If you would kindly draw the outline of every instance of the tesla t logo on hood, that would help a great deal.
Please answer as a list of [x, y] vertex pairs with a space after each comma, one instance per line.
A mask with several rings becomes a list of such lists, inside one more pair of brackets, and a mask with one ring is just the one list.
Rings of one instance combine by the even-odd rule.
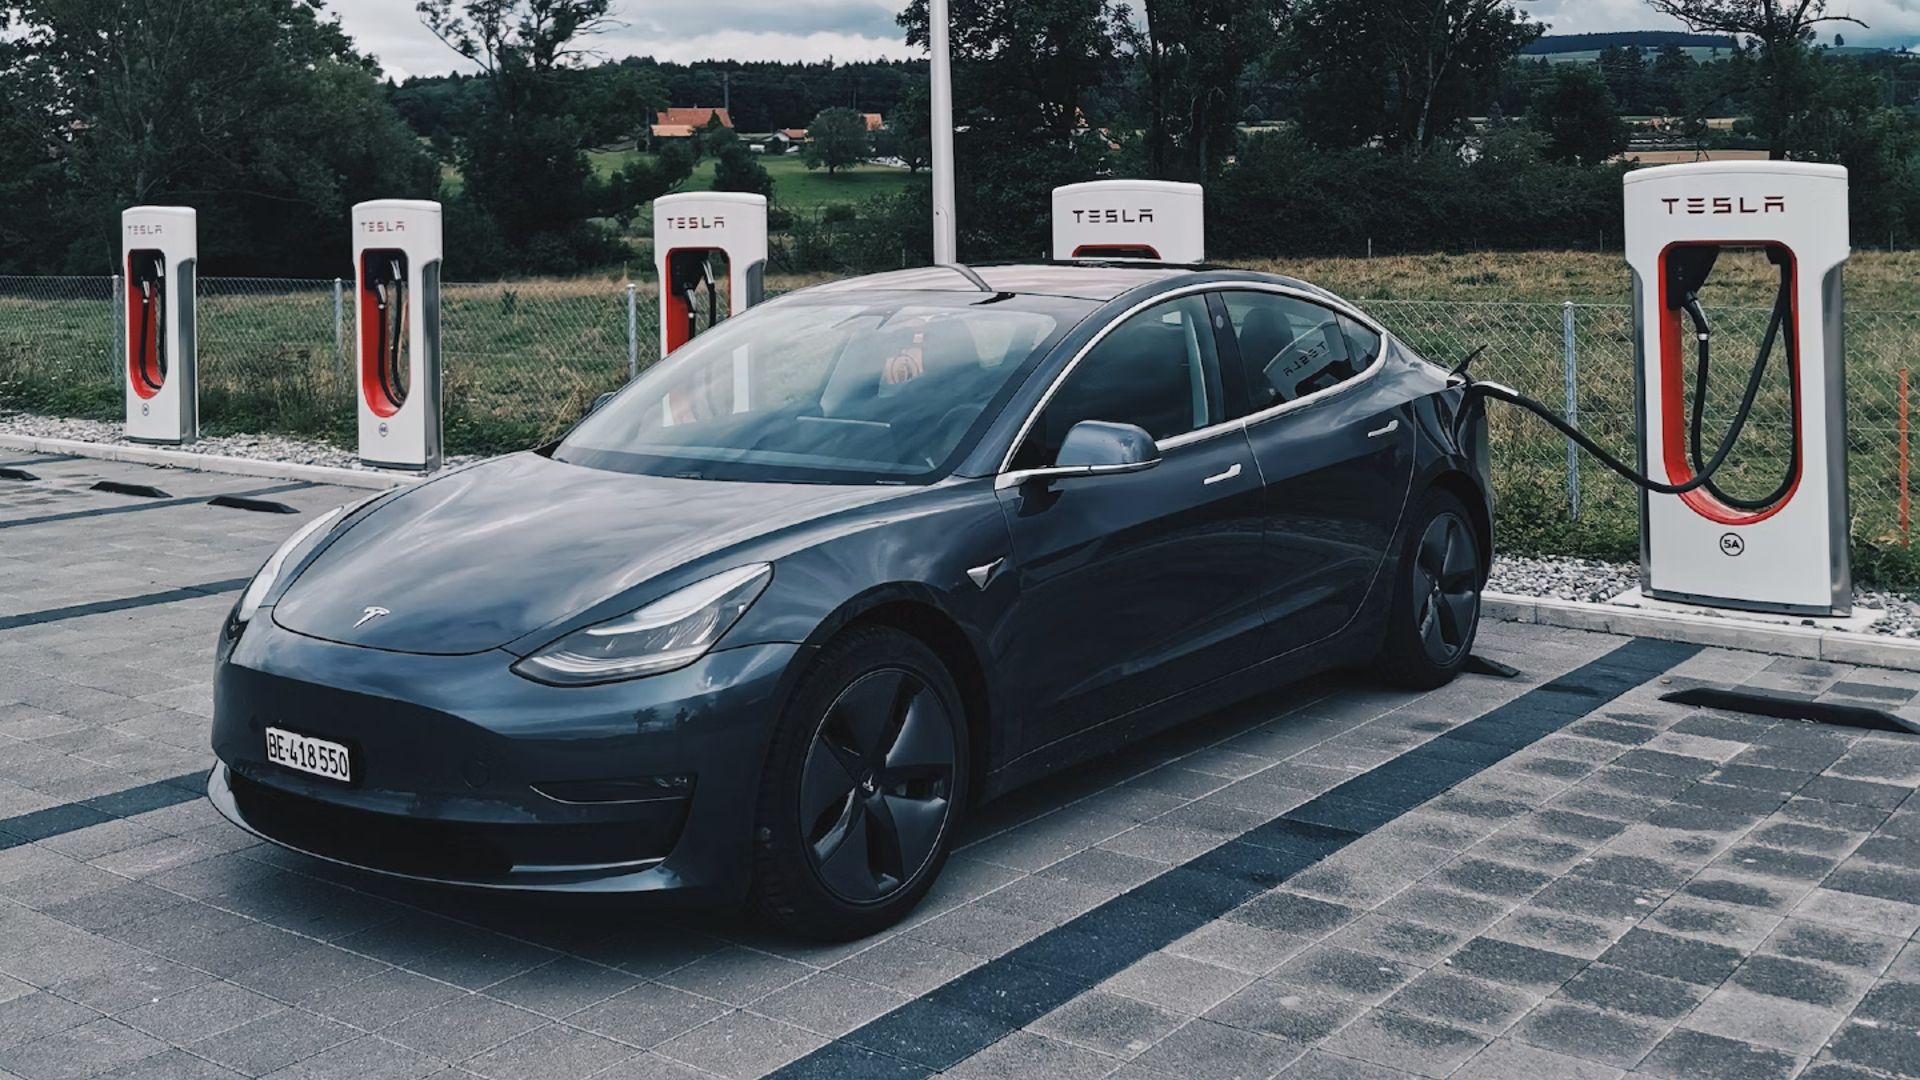
[[363, 615], [353, 626], [357, 628], [375, 619], [390, 615], [390, 611], [384, 607], [370, 606], [363, 609]]

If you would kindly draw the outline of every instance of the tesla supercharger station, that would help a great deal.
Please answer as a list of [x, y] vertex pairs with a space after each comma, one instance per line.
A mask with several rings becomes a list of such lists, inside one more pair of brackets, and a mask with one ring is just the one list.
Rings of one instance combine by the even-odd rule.
[[1191, 265], [1204, 262], [1204, 189], [1196, 184], [1163, 181], [1111, 180], [1081, 183], [1055, 188], [1052, 198], [1052, 257], [1057, 260], [1130, 258]]
[[[767, 200], [759, 194], [704, 192], [667, 195], [654, 202], [655, 256], [660, 292], [661, 357], [668, 356], [702, 330], [747, 309], [762, 300], [769, 246]], [[681, 386], [665, 397], [665, 422], [669, 425], [716, 413], [747, 411], [751, 406], [751, 360], [744, 350], [736, 354], [728, 385]], [[720, 290], [723, 280], [726, 288], [724, 304]]]
[[353, 210], [353, 254], [356, 277], [358, 443], [360, 460], [370, 465], [424, 472], [436, 471], [442, 460], [440, 294], [443, 246], [441, 205], [437, 202], [414, 200], [378, 200], [357, 204]]
[[[1689, 414], [1697, 354], [1712, 338], [1688, 316], [1687, 299], [1709, 281], [1716, 258], [1731, 250], [1763, 251], [1780, 279], [1780, 344], [1766, 378], [1776, 380], [1783, 361], [1789, 373], [1793, 454], [1780, 488], [1761, 505], [1736, 505], [1715, 486], [1675, 495], [1642, 492], [1642, 592], [1652, 598], [1766, 612], [1822, 616], [1848, 615], [1851, 595], [1842, 318], [1842, 269], [1849, 256], [1848, 180], [1843, 167], [1783, 162], [1730, 162], [1670, 166], [1636, 171], [1625, 176], [1626, 256], [1634, 272], [1641, 472], [1664, 484], [1685, 484], [1699, 472], [1700, 450], [1689, 453]], [[1744, 381], [1746, 356], [1712, 354]]]
[[127, 438], [140, 442], [178, 444], [197, 439], [196, 269], [197, 263], [197, 211], [183, 207], [140, 206], [123, 210], [123, 268], [125, 275], [125, 389]]

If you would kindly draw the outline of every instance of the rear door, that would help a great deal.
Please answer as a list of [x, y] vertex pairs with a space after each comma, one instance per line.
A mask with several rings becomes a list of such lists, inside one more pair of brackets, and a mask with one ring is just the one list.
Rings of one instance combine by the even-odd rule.
[[1241, 367], [1251, 404], [1245, 430], [1267, 489], [1264, 559], [1270, 572], [1259, 577], [1269, 624], [1261, 656], [1280, 655], [1325, 639], [1346, 626], [1360, 609], [1386, 556], [1408, 494], [1416, 448], [1414, 420], [1403, 397], [1390, 392], [1385, 381], [1374, 378], [1383, 363], [1383, 339], [1377, 331], [1325, 305], [1288, 292], [1231, 288], [1218, 295], [1228, 324], [1223, 347]]

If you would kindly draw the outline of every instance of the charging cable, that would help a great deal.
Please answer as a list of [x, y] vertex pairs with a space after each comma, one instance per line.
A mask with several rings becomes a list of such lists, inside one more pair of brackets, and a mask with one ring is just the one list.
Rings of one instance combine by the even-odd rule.
[[[1690, 427], [1690, 459], [1696, 475], [1681, 484], [1663, 483], [1636, 471], [1544, 404], [1502, 384], [1474, 379], [1466, 369], [1478, 351], [1452, 373], [1464, 380], [1467, 394], [1503, 401], [1533, 413], [1621, 477], [1650, 492], [1678, 496], [1703, 488], [1728, 505], [1741, 510], [1760, 510], [1776, 504], [1791, 488], [1799, 473], [1799, 445], [1795, 438], [1787, 476], [1776, 490], [1763, 499], [1749, 500], [1731, 497], [1714, 484], [1714, 478], [1726, 462], [1745, 429], [1765, 379], [1774, 348], [1791, 316], [1792, 278], [1790, 266], [1782, 264], [1779, 294], [1738, 410], [1712, 456], [1701, 462], [1703, 412], [1708, 391], [1712, 332], [1696, 292], [1688, 289], [1681, 303], [1694, 325], [1697, 347], [1693, 410]], [[1797, 347], [1791, 329], [1784, 335], [1794, 411], [1798, 412], [1799, 399]]]

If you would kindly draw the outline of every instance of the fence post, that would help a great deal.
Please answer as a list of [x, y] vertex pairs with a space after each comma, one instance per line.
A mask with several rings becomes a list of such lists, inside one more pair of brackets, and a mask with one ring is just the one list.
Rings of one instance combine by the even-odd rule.
[[344, 301], [343, 280], [337, 276], [333, 281], [333, 311], [334, 353], [336, 377], [341, 386], [347, 386], [346, 373], [344, 326]]
[[637, 377], [638, 369], [638, 353], [637, 286], [630, 280], [626, 285], [628, 354], [628, 376], [630, 381]]
[[[1576, 311], [1574, 303], [1568, 300], [1562, 307], [1564, 411], [1568, 423], [1577, 426], [1579, 397], [1577, 376]], [[1569, 439], [1566, 443], [1566, 491], [1571, 519], [1577, 520], [1580, 513], [1579, 449]]]
[[126, 362], [125, 354], [128, 347], [128, 338], [124, 321], [126, 317], [126, 301], [122, 276], [116, 273], [111, 280], [112, 338], [109, 349], [108, 368], [117, 382], [126, 378], [121, 368]]

